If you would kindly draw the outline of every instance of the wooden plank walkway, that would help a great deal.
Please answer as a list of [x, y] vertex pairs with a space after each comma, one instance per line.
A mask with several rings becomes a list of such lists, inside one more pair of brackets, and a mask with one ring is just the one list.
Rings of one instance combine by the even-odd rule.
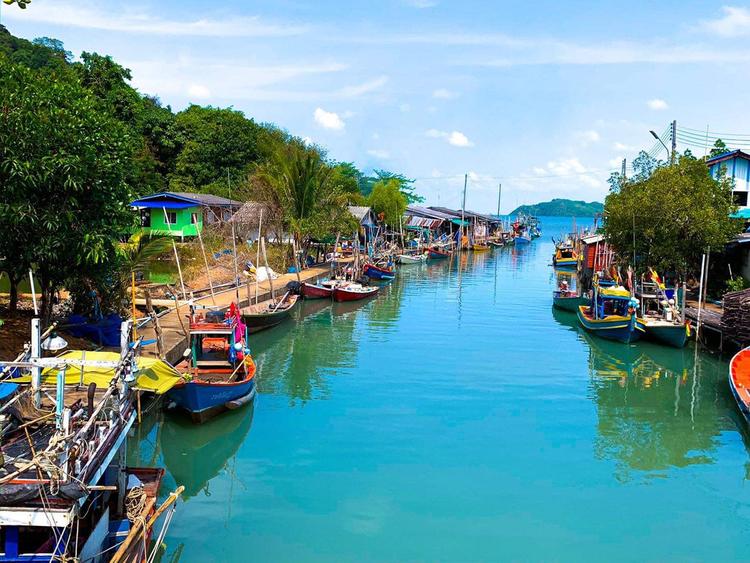
[[[162, 334], [165, 359], [174, 365], [181, 360], [183, 352], [188, 344], [187, 336], [184, 331], [183, 326], [187, 328], [188, 305], [181, 305], [178, 310], [174, 308], [163, 314], [158, 319]], [[236, 299], [237, 292], [234, 287], [215, 294], [215, 303], [210, 294], [193, 300], [195, 304], [206, 306], [215, 306], [219, 308], [228, 308]], [[330, 263], [326, 263], [303, 270], [299, 275], [302, 282], [314, 280], [330, 275], [331, 267]], [[272, 280], [276, 296], [281, 297], [286, 291], [286, 285], [292, 281], [297, 281], [297, 274], [286, 273]], [[250, 281], [249, 285], [244, 285], [239, 288], [240, 308], [248, 305], [248, 294], [253, 302], [255, 298], [255, 281]], [[138, 336], [142, 336], [146, 339], [156, 339], [156, 332], [151, 322], [138, 329]], [[258, 297], [260, 301], [271, 298], [270, 283], [266, 281], [258, 284]], [[156, 344], [143, 348], [142, 356], [157, 357], [157, 349]], [[339, 259], [338, 264], [348, 263], [352, 259]]]

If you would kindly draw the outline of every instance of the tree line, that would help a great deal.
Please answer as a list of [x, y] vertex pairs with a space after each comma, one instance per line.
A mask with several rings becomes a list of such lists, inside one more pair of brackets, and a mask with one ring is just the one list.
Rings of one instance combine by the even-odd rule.
[[128, 204], [142, 195], [163, 191], [208, 193], [243, 201], [258, 201], [277, 208], [285, 229], [302, 244], [311, 239], [336, 232], [351, 233], [356, 227], [346, 205], [369, 205], [387, 222], [395, 226], [408, 203], [421, 201], [410, 178], [382, 169], [367, 175], [352, 163], [332, 160], [324, 148], [306, 142], [270, 123], [259, 123], [236, 109], [193, 105], [177, 113], [154, 96], [143, 95], [130, 85], [131, 72], [108, 56], [83, 51], [77, 62], [59, 39], [41, 38], [30, 41], [16, 37], [0, 24], [0, 269], [10, 277], [12, 310], [16, 307], [18, 283], [33, 267], [42, 290], [44, 317], [50, 317], [53, 294], [63, 286], [72, 292], [76, 303], [85, 303], [92, 291], [123, 293], [117, 281], [124, 259], [120, 239], [138, 226]]

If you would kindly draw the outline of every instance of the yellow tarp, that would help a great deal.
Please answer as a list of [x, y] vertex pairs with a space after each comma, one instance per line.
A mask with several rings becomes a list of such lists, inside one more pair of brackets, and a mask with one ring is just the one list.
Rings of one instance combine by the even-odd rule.
[[612, 287], [606, 287], [600, 288], [600, 294], [604, 296], [617, 297], [626, 297], [626, 298], [631, 296], [630, 292], [622, 286], [614, 286]]
[[[148, 358], [137, 358], [138, 371], [134, 388], [157, 394], [164, 394], [181, 380], [181, 375], [175, 368], [168, 363], [158, 359]], [[83, 370], [83, 385], [88, 385], [92, 382], [99, 387], [107, 387], [114, 376], [114, 368], [108, 367], [86, 366]], [[105, 362], [117, 362], [120, 357], [119, 353], [98, 351], [70, 351], [61, 355], [60, 358], [75, 360], [85, 360]], [[68, 366], [65, 376], [66, 384], [75, 385], [81, 383], [81, 367]], [[56, 385], [57, 369], [45, 368], [42, 373], [42, 383], [48, 385]], [[30, 383], [31, 375], [24, 375], [7, 381], [15, 383]]]

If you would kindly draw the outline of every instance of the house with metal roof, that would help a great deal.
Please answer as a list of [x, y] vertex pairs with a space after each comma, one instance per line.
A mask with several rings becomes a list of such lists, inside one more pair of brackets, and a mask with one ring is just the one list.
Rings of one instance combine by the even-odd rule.
[[718, 179], [722, 171], [726, 178], [732, 179], [734, 184], [733, 189], [734, 200], [739, 209], [737, 216], [750, 219], [750, 208], [748, 199], [750, 192], [750, 154], [740, 150], [733, 150], [708, 159], [705, 163], [708, 165], [710, 174], [714, 179]]
[[139, 213], [142, 232], [148, 235], [161, 236], [170, 236], [182, 238], [197, 236], [203, 229], [205, 224], [220, 224], [230, 220], [234, 213], [242, 206], [242, 202], [232, 200], [210, 194], [204, 194], [181, 192], [162, 192], [144, 197], [131, 202], [130, 207]]

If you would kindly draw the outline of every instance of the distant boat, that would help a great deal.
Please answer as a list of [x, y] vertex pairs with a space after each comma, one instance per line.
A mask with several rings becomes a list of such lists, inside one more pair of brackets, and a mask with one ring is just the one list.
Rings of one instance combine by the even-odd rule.
[[574, 291], [557, 290], [553, 292], [553, 306], [558, 309], [574, 313], [577, 313], [579, 306], [588, 306], [590, 303], [590, 299], [586, 297], [580, 296]]
[[519, 234], [521, 235], [517, 235], [514, 239], [514, 244], [517, 245], [522, 245], [529, 244], [532, 240], [530, 236], [526, 234]]
[[363, 268], [363, 273], [367, 276], [372, 279], [379, 280], [391, 280], [395, 278], [395, 272], [391, 269], [384, 268], [376, 266], [373, 264], [365, 264]]
[[572, 247], [566, 246], [561, 246], [556, 249], [555, 255], [553, 257], [553, 264], [555, 269], [562, 270], [575, 270], [577, 267], [579, 258], [577, 252]]
[[428, 259], [443, 259], [451, 257], [451, 253], [437, 248], [430, 248], [428, 251]]
[[246, 348], [245, 335], [246, 329], [237, 306], [233, 303], [225, 318], [219, 321], [209, 320], [191, 310], [189, 358], [177, 367], [188, 370], [190, 378], [176, 384], [169, 392], [169, 397], [182, 409], [188, 412], [194, 422], [202, 423], [223, 411], [237, 409], [251, 402], [256, 392], [255, 385], [256, 365]]
[[345, 283], [335, 286], [333, 293], [333, 299], [338, 302], [355, 301], [365, 299], [378, 293], [379, 289], [377, 286], [366, 286], [356, 283]]
[[302, 294], [305, 299], [331, 299], [333, 295], [333, 285], [315, 284], [304, 282], [301, 287]]
[[299, 296], [288, 292], [280, 300], [276, 299], [270, 299], [245, 307], [241, 311], [242, 319], [250, 334], [252, 334], [278, 325], [288, 318], [298, 303]]
[[586, 330], [599, 337], [626, 343], [634, 342], [640, 339], [645, 330], [637, 321], [633, 299], [628, 291], [620, 286], [605, 288], [595, 288], [595, 299], [590, 306], [578, 306], [577, 316], [580, 323]]
[[729, 383], [730, 389], [745, 420], [750, 424], [750, 348], [745, 348], [736, 354], [732, 359], [730, 363], [729, 376]]
[[400, 265], [416, 264], [424, 263], [427, 259], [427, 253], [423, 254], [403, 254], [397, 255], [396, 260]]

